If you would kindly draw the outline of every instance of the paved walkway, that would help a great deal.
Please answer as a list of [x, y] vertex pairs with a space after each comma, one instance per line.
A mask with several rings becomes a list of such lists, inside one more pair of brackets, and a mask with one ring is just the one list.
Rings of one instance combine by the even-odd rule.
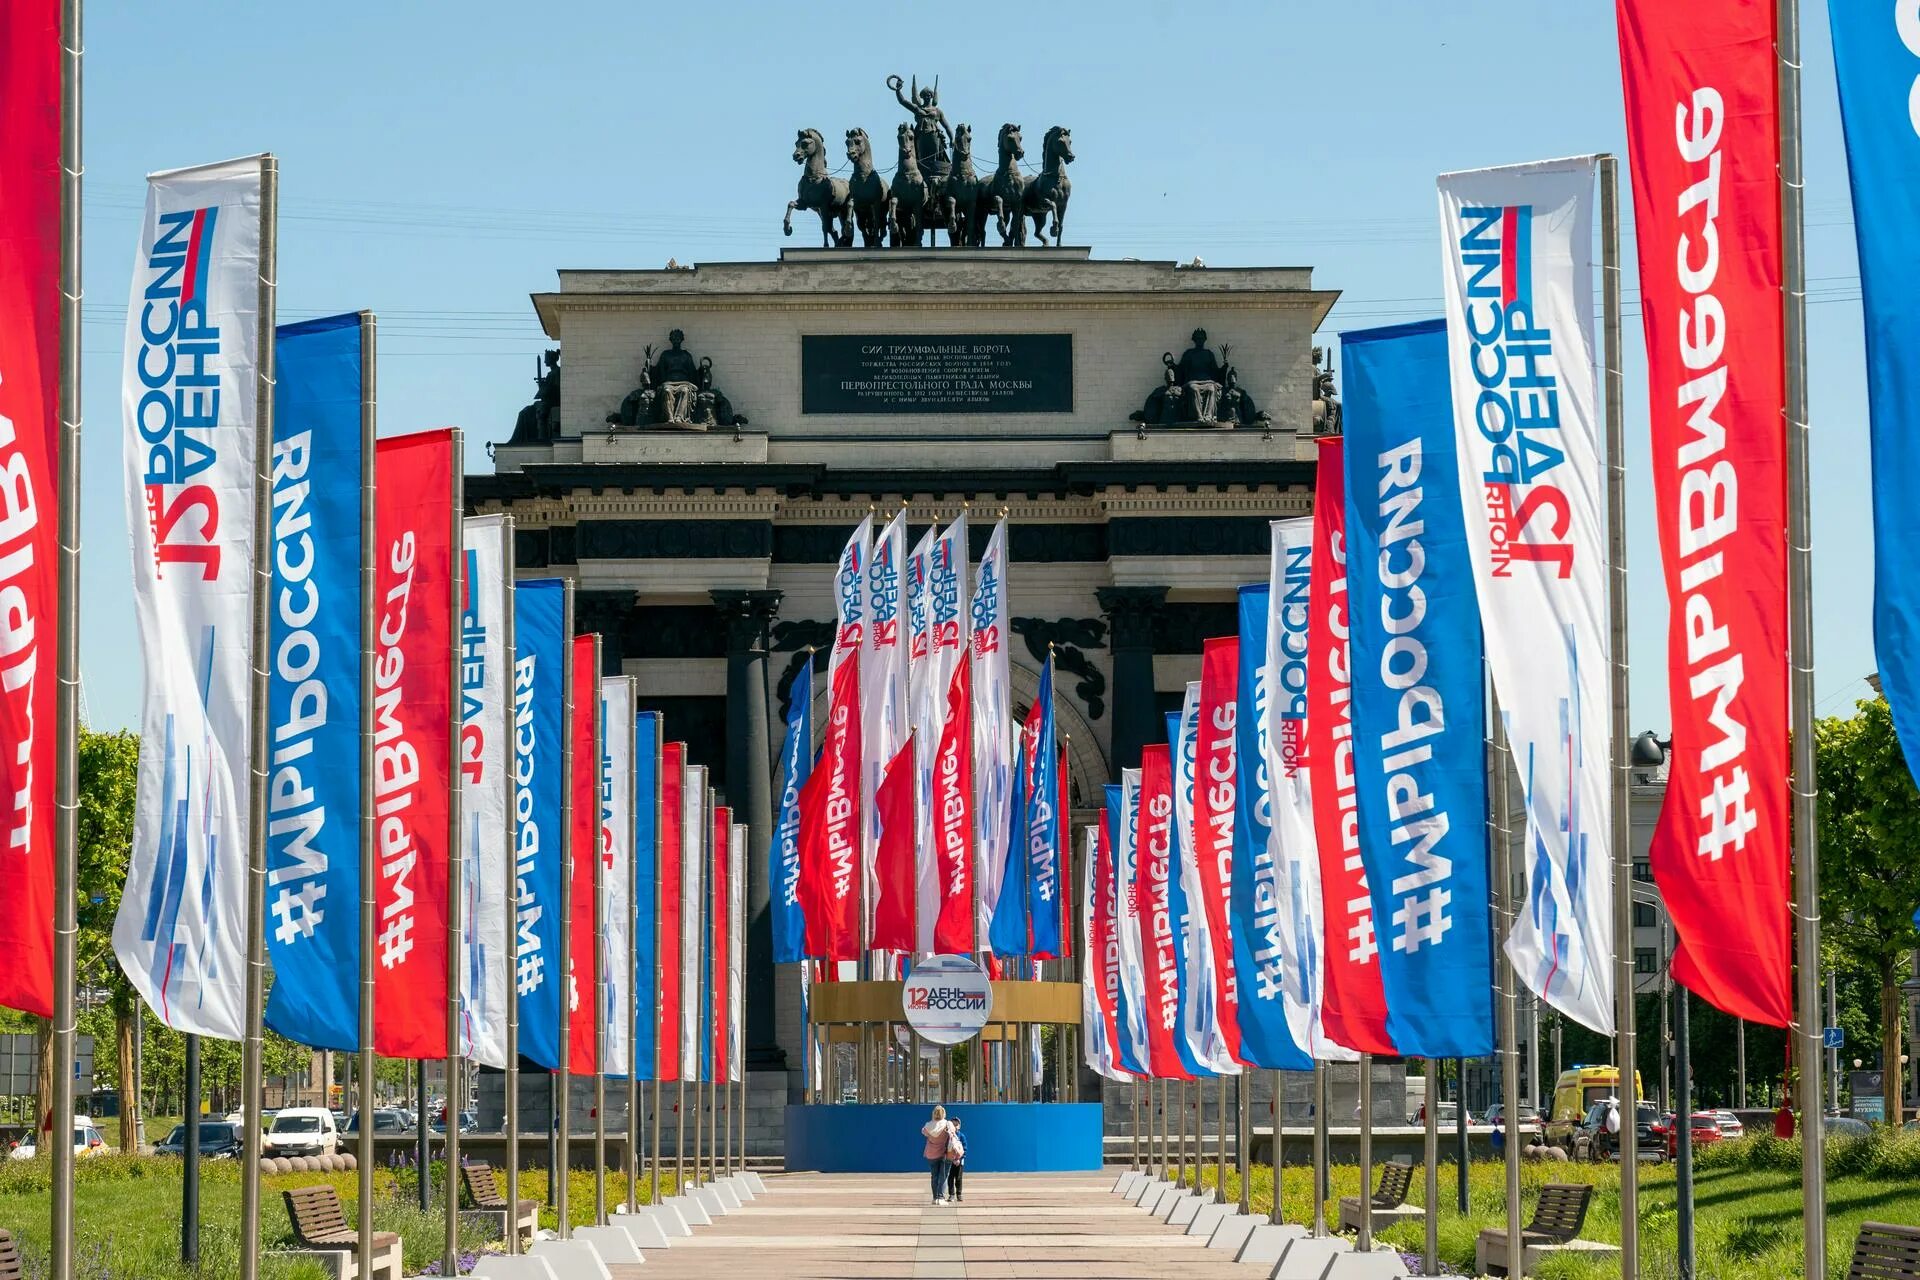
[[969, 1172], [963, 1205], [931, 1206], [927, 1177], [915, 1175], [783, 1175], [766, 1177], [767, 1193], [664, 1250], [649, 1250], [644, 1265], [611, 1268], [617, 1280], [748, 1280], [760, 1276], [815, 1280], [981, 1280], [987, 1278], [1154, 1280], [1253, 1280], [1271, 1268], [1237, 1264], [1111, 1194], [1116, 1175], [996, 1174]]

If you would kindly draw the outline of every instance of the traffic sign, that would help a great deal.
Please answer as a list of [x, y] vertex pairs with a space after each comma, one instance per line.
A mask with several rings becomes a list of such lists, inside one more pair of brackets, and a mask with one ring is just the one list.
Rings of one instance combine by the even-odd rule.
[[1823, 1029], [1823, 1049], [1836, 1050], [1844, 1047], [1844, 1033], [1842, 1027], [1828, 1026]]

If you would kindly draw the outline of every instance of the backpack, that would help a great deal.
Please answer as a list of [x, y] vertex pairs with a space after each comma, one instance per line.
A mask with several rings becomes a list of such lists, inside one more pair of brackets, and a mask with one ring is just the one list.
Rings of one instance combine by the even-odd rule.
[[946, 1158], [951, 1162], [958, 1164], [964, 1162], [965, 1148], [958, 1131], [950, 1130], [946, 1150]]

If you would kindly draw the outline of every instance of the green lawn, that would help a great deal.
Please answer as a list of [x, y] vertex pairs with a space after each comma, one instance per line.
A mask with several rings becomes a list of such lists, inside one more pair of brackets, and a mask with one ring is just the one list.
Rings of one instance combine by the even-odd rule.
[[[1768, 1140], [1733, 1144], [1696, 1172], [1696, 1275], [1717, 1280], [1794, 1280], [1801, 1276], [1801, 1196], [1796, 1144]], [[1843, 1280], [1859, 1225], [1865, 1219], [1920, 1225], [1920, 1183], [1910, 1162], [1920, 1161], [1920, 1137], [1874, 1139], [1886, 1159], [1873, 1159], [1839, 1141], [1829, 1147], [1827, 1277]], [[1469, 1214], [1455, 1213], [1457, 1174], [1451, 1163], [1441, 1169], [1440, 1259], [1444, 1266], [1471, 1275], [1477, 1232], [1505, 1226], [1503, 1165], [1485, 1160], [1469, 1166]], [[1670, 1164], [1641, 1170], [1641, 1276], [1654, 1280], [1677, 1278], [1675, 1177]], [[1597, 1188], [1583, 1237], [1618, 1243], [1620, 1222], [1618, 1169], [1610, 1165], [1526, 1164], [1521, 1171], [1526, 1216], [1539, 1187], [1544, 1182], [1587, 1182]], [[1281, 1210], [1287, 1222], [1311, 1222], [1311, 1170], [1290, 1165], [1285, 1169]], [[1598, 1265], [1568, 1258], [1542, 1267], [1539, 1280], [1593, 1280], [1620, 1275], [1617, 1263]], [[1424, 1223], [1412, 1220], [1380, 1232], [1380, 1240], [1417, 1255], [1424, 1247]], [[1329, 1225], [1337, 1221], [1337, 1198], [1358, 1194], [1358, 1169], [1338, 1165], [1332, 1171], [1333, 1199], [1328, 1211]], [[1272, 1170], [1257, 1168], [1251, 1174], [1250, 1200], [1258, 1213], [1272, 1208]], [[1424, 1174], [1417, 1169], [1408, 1203], [1424, 1204]], [[1228, 1196], [1238, 1198], [1238, 1176], [1229, 1168]], [[1213, 1166], [1203, 1169], [1203, 1186], [1214, 1186]]]
[[[76, 1209], [76, 1280], [181, 1280], [196, 1275], [179, 1264], [181, 1161], [169, 1158], [117, 1156], [78, 1162]], [[0, 1164], [0, 1225], [19, 1236], [30, 1276], [43, 1274], [49, 1231], [49, 1161], [41, 1160]], [[439, 1257], [444, 1229], [440, 1200], [427, 1215], [418, 1211], [411, 1171], [376, 1171], [375, 1227], [402, 1234], [407, 1274], [414, 1274]], [[239, 1167], [231, 1161], [203, 1165], [201, 1212], [202, 1277], [224, 1277], [238, 1274]], [[263, 1180], [262, 1250], [292, 1247], [282, 1190], [330, 1181], [338, 1188], [350, 1221], [357, 1215], [357, 1173], [270, 1175]], [[576, 1170], [569, 1179], [569, 1219], [578, 1226], [592, 1221], [593, 1178]], [[542, 1202], [541, 1225], [552, 1228], [558, 1221], [546, 1202], [545, 1169], [523, 1172], [519, 1194]], [[323, 1273], [315, 1267], [269, 1262], [261, 1269], [264, 1280], [319, 1280]], [[606, 1186], [609, 1204], [625, 1197], [625, 1177], [609, 1173]], [[476, 1251], [486, 1246], [485, 1236], [472, 1228], [462, 1236], [462, 1248]], [[649, 1199], [650, 1182], [643, 1171], [639, 1193], [642, 1203]], [[672, 1175], [663, 1175], [663, 1194], [672, 1194]], [[442, 1186], [440, 1165], [434, 1168], [436, 1194]]]

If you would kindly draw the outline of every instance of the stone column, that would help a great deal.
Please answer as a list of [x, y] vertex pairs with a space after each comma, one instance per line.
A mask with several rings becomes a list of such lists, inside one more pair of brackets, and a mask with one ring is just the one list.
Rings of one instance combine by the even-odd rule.
[[775, 1032], [775, 969], [772, 951], [768, 854], [774, 821], [772, 773], [773, 763], [769, 709], [769, 629], [783, 594], [775, 590], [713, 590], [710, 595], [727, 631], [727, 748], [728, 798], [736, 819], [748, 825], [746, 898], [747, 930], [744, 984], [747, 1068], [759, 1070], [785, 1070], [786, 1062]]
[[1153, 623], [1165, 606], [1168, 588], [1163, 586], [1101, 587], [1096, 596], [1109, 621], [1113, 674], [1113, 699], [1110, 760], [1116, 782], [1122, 768], [1138, 768], [1142, 746], [1164, 737], [1164, 726], [1157, 715], [1153, 666]]

